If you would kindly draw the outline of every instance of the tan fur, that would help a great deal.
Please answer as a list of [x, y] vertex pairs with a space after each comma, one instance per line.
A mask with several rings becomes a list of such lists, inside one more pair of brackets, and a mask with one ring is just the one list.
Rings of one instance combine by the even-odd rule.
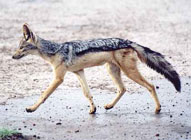
[[90, 112], [88, 113], [92, 114], [96, 112], [96, 108], [94, 104], [92, 95], [90, 93], [87, 83], [85, 78], [84, 71], [82, 70], [79, 71], [74, 73], [77, 75], [77, 76], [79, 80], [85, 96], [89, 101], [90, 103]]

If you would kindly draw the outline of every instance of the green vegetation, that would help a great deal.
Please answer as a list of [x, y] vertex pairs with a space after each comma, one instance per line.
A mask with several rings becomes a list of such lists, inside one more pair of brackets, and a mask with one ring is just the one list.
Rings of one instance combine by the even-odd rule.
[[15, 130], [11, 130], [3, 128], [4, 129], [0, 129], [0, 138], [2, 138], [13, 135], [13, 134], [17, 134], [18, 132]]

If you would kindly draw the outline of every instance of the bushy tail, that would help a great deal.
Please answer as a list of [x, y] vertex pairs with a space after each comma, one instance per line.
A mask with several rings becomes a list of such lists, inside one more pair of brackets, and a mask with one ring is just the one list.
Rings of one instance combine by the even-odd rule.
[[132, 42], [130, 46], [137, 52], [138, 56], [142, 62], [146, 63], [149, 67], [153, 69], [159, 73], [163, 75], [173, 84], [177, 91], [181, 92], [181, 82], [178, 74], [173, 68], [171, 64], [165, 60], [164, 56], [161, 54], [157, 52], [153, 51], [150, 49], [146, 47], [144, 47], [140, 45], [133, 42]]

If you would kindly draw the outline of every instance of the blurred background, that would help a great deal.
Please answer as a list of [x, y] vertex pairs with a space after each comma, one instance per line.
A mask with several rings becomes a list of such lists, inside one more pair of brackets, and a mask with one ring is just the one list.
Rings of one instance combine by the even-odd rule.
[[[191, 76], [190, 65], [191, 67], [191, 47], [189, 46], [191, 43], [191, 0], [121, 0], [117, 1], [111, 0], [0, 0], [0, 90], [1, 88], [0, 97], [20, 97], [38, 94], [47, 87], [49, 83], [52, 79], [51, 68], [45, 61], [38, 57], [34, 56], [28, 56], [18, 61], [10, 59], [12, 55], [18, 46], [20, 38], [22, 37], [22, 26], [24, 23], [28, 23], [35, 33], [41, 37], [52, 41], [61, 42], [73, 40], [82, 40], [95, 38], [114, 37], [118, 37], [131, 40], [148, 47], [165, 55], [167, 60], [171, 63], [182, 77], [187, 77]], [[90, 89], [102, 89], [106, 90], [110, 93], [114, 92], [115, 88], [104, 67], [102, 66], [85, 70]], [[69, 73], [66, 76], [64, 84], [57, 89], [79, 88], [79, 83], [73, 74]], [[139, 64], [140, 70], [146, 78], [150, 80], [155, 79], [164, 78], [143, 65]], [[140, 86], [123, 76], [123, 78], [128, 91], [132, 93], [141, 91]]]

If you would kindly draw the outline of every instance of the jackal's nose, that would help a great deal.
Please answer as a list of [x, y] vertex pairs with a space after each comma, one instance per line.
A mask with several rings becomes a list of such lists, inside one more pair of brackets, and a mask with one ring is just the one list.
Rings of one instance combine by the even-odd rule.
[[24, 56], [26, 55], [23, 54], [19, 55], [21, 54], [18, 55], [16, 54], [11, 57], [14, 59], [19, 59], [23, 57]]
[[13, 55], [12, 58], [13, 59], [18, 59], [18, 56]]

